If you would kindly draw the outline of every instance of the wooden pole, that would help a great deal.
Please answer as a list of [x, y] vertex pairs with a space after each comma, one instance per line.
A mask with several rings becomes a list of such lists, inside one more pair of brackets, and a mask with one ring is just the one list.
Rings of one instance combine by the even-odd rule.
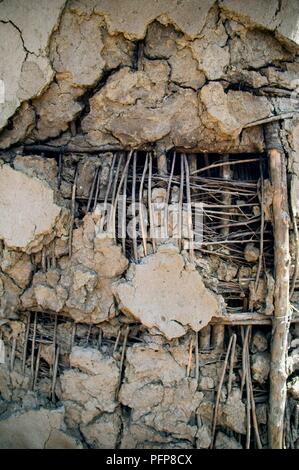
[[268, 152], [270, 176], [273, 189], [273, 218], [275, 285], [274, 300], [274, 316], [272, 324], [272, 334], [270, 380], [270, 394], [268, 428], [269, 440], [269, 447], [275, 449], [281, 449], [283, 446], [283, 428], [287, 389], [286, 384], [287, 375], [286, 368], [287, 342], [289, 326], [289, 313], [290, 309], [289, 298], [289, 267], [290, 263], [289, 246], [289, 222], [287, 189], [285, 157], [279, 136], [279, 127], [277, 123], [270, 123], [265, 128], [265, 133], [266, 147]]

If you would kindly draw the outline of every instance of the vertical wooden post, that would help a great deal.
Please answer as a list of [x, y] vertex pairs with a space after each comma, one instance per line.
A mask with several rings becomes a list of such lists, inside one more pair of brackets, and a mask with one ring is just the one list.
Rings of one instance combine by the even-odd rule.
[[266, 126], [265, 131], [266, 148], [268, 152], [270, 177], [273, 189], [273, 215], [274, 249], [275, 285], [274, 300], [274, 316], [272, 330], [270, 381], [270, 394], [268, 428], [270, 448], [279, 449], [283, 448], [283, 429], [287, 390], [286, 389], [286, 381], [287, 377], [286, 368], [287, 342], [289, 326], [289, 265], [290, 261], [289, 248], [289, 222], [287, 188], [285, 157], [279, 136], [279, 127], [277, 123], [271, 123]]

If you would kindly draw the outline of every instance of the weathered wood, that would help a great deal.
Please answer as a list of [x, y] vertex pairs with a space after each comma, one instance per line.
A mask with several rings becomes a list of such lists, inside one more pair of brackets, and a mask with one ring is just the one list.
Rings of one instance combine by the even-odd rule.
[[51, 388], [51, 399], [54, 404], [55, 401], [55, 392], [57, 376], [58, 369], [59, 355], [60, 349], [58, 345], [57, 347], [55, 357], [55, 359], [53, 373]]
[[30, 326], [30, 320], [31, 314], [29, 313], [31, 312], [27, 313], [27, 319], [25, 335], [24, 340], [24, 345], [22, 361], [22, 371], [23, 375], [25, 373], [26, 361], [27, 355], [28, 341]]
[[187, 206], [187, 219], [188, 239], [189, 249], [190, 261], [193, 262], [194, 260], [194, 252], [193, 233], [193, 229], [192, 210], [191, 201], [190, 180], [190, 175], [189, 166], [186, 154], [184, 154], [185, 171], [186, 175], [186, 184]]
[[183, 205], [184, 185], [184, 177], [185, 179], [184, 170], [184, 158], [182, 154], [181, 156], [181, 169], [180, 184], [179, 197], [178, 218], [178, 242], [179, 250], [183, 249], [182, 248], [182, 244], [183, 226]]
[[[211, 330], [211, 325], [208, 325], [206, 326], [200, 330], [199, 339], [199, 346], [201, 350], [207, 350], [210, 348]], [[217, 317], [216, 320], [217, 322]]]
[[138, 260], [138, 253], [137, 240], [136, 219], [136, 172], [137, 156], [137, 152], [134, 152], [133, 161], [133, 170], [132, 191], [132, 212], [133, 232], [132, 236], [133, 242], [133, 255], [135, 260]]
[[[271, 325], [272, 321], [275, 317], [262, 314], [251, 312], [244, 312], [240, 313], [227, 314], [222, 317], [212, 317], [210, 324], [200, 330], [200, 349], [202, 349], [202, 342], [201, 338], [203, 333], [206, 328], [208, 329], [214, 324], [220, 324], [236, 326], [239, 325]], [[44, 313], [55, 316], [58, 313], [47, 309], [42, 309], [34, 307], [30, 311], [43, 314]], [[290, 319], [290, 323], [299, 323], [299, 314], [298, 316], [294, 316]], [[69, 318], [65, 315], [62, 314], [58, 316], [67, 319]]]
[[186, 377], [189, 377], [190, 375], [191, 370], [192, 366], [192, 362], [193, 348], [193, 336], [191, 336], [189, 348], [188, 364], [187, 366]]
[[[273, 317], [264, 315], [265, 314], [260, 314], [252, 312], [244, 312], [240, 313], [227, 314], [222, 317], [212, 317], [210, 324], [213, 325], [217, 324], [230, 325], [239, 325], [256, 324], [254, 323], [265, 325], [270, 325]], [[205, 329], [201, 330], [202, 331]]]
[[[296, 207], [297, 203], [296, 192], [294, 195], [294, 191], [290, 191], [290, 209], [292, 221], [293, 234], [294, 238], [295, 250], [294, 271], [292, 280], [290, 288], [290, 298], [291, 300], [295, 290], [296, 284], [297, 279], [299, 274], [299, 237], [296, 216]], [[290, 184], [292, 187], [295, 183], [294, 178], [295, 180], [295, 175], [292, 175], [292, 180]]]
[[39, 370], [40, 361], [40, 357], [41, 353], [42, 343], [39, 343], [38, 351], [37, 356], [36, 363], [35, 374], [32, 388], [35, 390], [37, 382]]
[[283, 447], [283, 427], [287, 392], [286, 385], [287, 374], [286, 367], [287, 342], [289, 326], [289, 313], [290, 309], [289, 298], [289, 267], [290, 263], [289, 246], [289, 221], [287, 191], [285, 157], [280, 143], [279, 134], [279, 128], [273, 124], [266, 129], [265, 135], [268, 152], [270, 176], [273, 189], [273, 217], [275, 284], [274, 301], [274, 316], [272, 326], [271, 360], [270, 377], [269, 417], [268, 422], [269, 448], [279, 449]]
[[214, 408], [214, 412], [212, 425], [211, 442], [210, 448], [212, 449], [214, 445], [215, 435], [217, 422], [218, 412], [222, 387], [224, 380], [225, 375], [229, 357], [232, 345], [233, 339], [233, 334], [230, 338], [230, 339], [228, 347], [223, 365], [222, 371], [218, 387], [215, 406]]
[[154, 224], [153, 220], [152, 201], [152, 173], [153, 161], [152, 153], [150, 153], [149, 157], [150, 157], [149, 162], [149, 166], [148, 187], [148, 198], [149, 218], [149, 223], [150, 221], [149, 229], [150, 237], [152, 242], [153, 252], [157, 251], [156, 250], [156, 242], [155, 237], [156, 237]]
[[[225, 327], [223, 324], [219, 325], [213, 327], [212, 336], [212, 344], [215, 349], [223, 349], [225, 329]], [[232, 179], [233, 172], [230, 167], [229, 158], [229, 154], [225, 154], [223, 160], [223, 164], [220, 168], [220, 174], [224, 181], [228, 181]], [[227, 222], [225, 222], [222, 227], [220, 231], [224, 238], [227, 239], [230, 231], [229, 226]], [[228, 205], [232, 204], [232, 197], [230, 193], [224, 193], [222, 198], [224, 205]]]
[[122, 349], [121, 358], [119, 368], [119, 372], [118, 385], [116, 391], [116, 399], [117, 401], [118, 397], [121, 385], [123, 370], [124, 363], [125, 359], [126, 349], [130, 328], [131, 327], [127, 326], [124, 332], [124, 337]]
[[[120, 192], [124, 184], [124, 194], [126, 194], [127, 183], [129, 166], [133, 152], [131, 151], [128, 156], [121, 176], [117, 191], [115, 197], [115, 204], [113, 204], [112, 212], [113, 210], [112, 218], [114, 225], [113, 231], [114, 233], [115, 240], [116, 242], [116, 237], [115, 224], [116, 214], [117, 202], [120, 196]], [[125, 200], [125, 201], [123, 197], [122, 204], [123, 202], [123, 206], [122, 223], [122, 231], [121, 236], [124, 237], [123, 249], [125, 253], [125, 246], [126, 224], [126, 212], [124, 204], [124, 202], [126, 202], [126, 197]], [[105, 206], [107, 202], [106, 200], [105, 204]]]
[[37, 320], [37, 312], [35, 312], [34, 319], [33, 333], [31, 351], [31, 380], [33, 380], [34, 372], [34, 363], [35, 345], [36, 336]]
[[143, 248], [144, 256], [147, 256], [147, 226], [145, 226], [146, 218], [147, 220], [146, 214], [143, 214], [143, 193], [145, 177], [148, 167], [148, 153], [147, 153], [141, 180], [139, 194], [139, 209], [140, 227], [141, 231]]
[[73, 229], [75, 214], [76, 200], [75, 202], [77, 185], [78, 175], [78, 167], [77, 167], [75, 175], [75, 177], [72, 190], [71, 211], [70, 227], [69, 231], [68, 248], [68, 254], [70, 258], [72, 255], [72, 241]]
[[297, 113], [299, 112], [293, 112], [289, 113], [282, 113], [278, 115], [272, 116], [268, 118], [258, 120], [245, 125], [244, 127], [243, 125], [243, 129], [268, 123], [276, 122], [280, 120], [289, 119], [294, 117], [299, 114]]
[[230, 394], [232, 389], [233, 375], [234, 364], [235, 360], [235, 356], [236, 342], [237, 338], [236, 334], [233, 334], [232, 351], [231, 350], [230, 364], [229, 375], [228, 380], [227, 391], [228, 397]]

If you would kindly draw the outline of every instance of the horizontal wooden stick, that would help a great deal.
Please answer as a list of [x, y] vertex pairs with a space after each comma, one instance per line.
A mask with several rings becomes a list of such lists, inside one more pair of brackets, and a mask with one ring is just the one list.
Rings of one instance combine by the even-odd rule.
[[[213, 317], [210, 323], [213, 324], [239, 325], [249, 325], [253, 324], [266, 325], [271, 325], [274, 317], [261, 314], [257, 313], [247, 312], [243, 312], [245, 313], [228, 314], [222, 317]], [[299, 316], [291, 318], [290, 323], [299, 323]]]
[[282, 113], [278, 115], [269, 117], [270, 118], [261, 119], [250, 123], [244, 126], [243, 127], [243, 128], [247, 128], [259, 125], [268, 123], [273, 122], [284, 119], [293, 118], [294, 116], [299, 114], [299, 113], [295, 112], [292, 112], [288, 113]]

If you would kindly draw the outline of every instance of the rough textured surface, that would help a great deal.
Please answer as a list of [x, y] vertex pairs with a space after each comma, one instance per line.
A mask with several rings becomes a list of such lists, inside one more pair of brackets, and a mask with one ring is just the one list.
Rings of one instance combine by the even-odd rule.
[[[215, 402], [230, 334], [238, 334], [234, 356], [230, 358], [221, 388], [214, 443], [215, 448], [246, 448], [247, 386], [242, 389], [243, 339], [245, 331], [233, 325], [224, 327], [209, 323], [212, 317], [229, 314], [228, 318], [259, 314], [273, 315], [275, 290], [272, 237], [272, 214], [273, 192], [264, 161], [263, 196], [259, 176], [259, 154], [265, 151], [263, 126], [245, 127], [278, 114], [298, 112], [298, 79], [299, 65], [298, 6], [296, 1], [195, 0], [177, 1], [113, 0], [44, 0], [0, 0], [0, 362], [0, 447], [198, 449], [211, 447]], [[110, 230], [104, 235], [100, 227], [105, 220], [98, 203], [115, 198], [124, 169], [124, 162], [131, 149], [137, 149], [136, 199], [147, 149], [151, 149], [152, 173], [152, 202], [162, 205], [166, 198], [172, 151], [177, 153], [168, 197], [172, 204], [180, 202], [180, 157], [191, 148], [196, 157], [187, 156], [190, 171], [199, 170], [190, 179], [192, 200], [203, 201], [208, 231], [203, 237], [209, 242], [191, 256], [187, 243], [188, 210], [182, 210], [183, 239], [181, 255], [172, 244], [157, 239], [156, 248], [148, 233], [146, 257], [139, 237], [136, 257], [129, 237], [124, 244]], [[249, 348], [257, 420], [263, 447], [267, 447], [268, 404], [271, 325], [252, 326]], [[288, 409], [286, 416], [286, 447], [298, 447], [298, 431], [295, 427], [298, 403], [299, 325], [290, 328], [287, 363]], [[299, 133], [298, 118], [280, 119], [280, 132], [287, 159], [293, 208], [298, 217]], [[127, 222], [132, 215], [134, 171], [131, 158], [127, 180]], [[259, 273], [261, 214], [264, 210], [264, 255]], [[219, 167], [224, 153], [235, 159], [256, 161]], [[296, 247], [291, 221], [291, 275], [294, 271]], [[142, 197], [148, 206], [149, 186], [147, 172]], [[295, 315], [299, 308], [297, 288], [291, 300]], [[175, 220], [169, 220], [170, 242], [174, 244]], [[188, 178], [183, 180], [183, 203], [188, 199]], [[162, 227], [162, 215], [152, 225]], [[58, 377], [52, 381], [56, 361]], [[250, 447], [256, 446], [252, 431]]]
[[225, 434], [222, 432], [218, 432], [216, 437], [215, 448], [218, 449], [242, 449], [242, 445], [234, 438], [233, 437], [229, 437]]
[[1, 60], [0, 77], [4, 82], [6, 99], [4, 104], [0, 103], [0, 130], [6, 125], [7, 121], [14, 113], [22, 101], [30, 99], [41, 93], [53, 78], [54, 73], [46, 54], [52, 32], [57, 26], [66, 0], [54, 0], [51, 5], [46, 1], [30, 0], [20, 5], [17, 0], [4, 0], [1, 5], [0, 20], [1, 20], [0, 29], [1, 44], [0, 53]]
[[[246, 411], [245, 404], [242, 402], [241, 397], [240, 390], [237, 388], [233, 390], [231, 395], [225, 399], [220, 403], [218, 419], [218, 423], [222, 426], [227, 428], [240, 434], [246, 434]], [[204, 425], [208, 425], [208, 429], [211, 429], [210, 424], [212, 421], [214, 407], [212, 401], [204, 401], [199, 405], [198, 413]]]
[[299, 170], [299, 122], [298, 118], [291, 121], [287, 121], [285, 125], [287, 134], [288, 142], [290, 150], [290, 162], [289, 160], [290, 171], [292, 172], [291, 191], [292, 201], [295, 213], [298, 218], [299, 212], [299, 205], [298, 201], [299, 187], [299, 176], [298, 178]]
[[115, 308], [112, 289], [112, 282], [116, 279], [126, 270], [128, 263], [119, 246], [115, 244], [111, 237], [98, 233], [99, 214], [95, 212], [85, 216], [83, 225], [74, 231], [72, 256], [69, 260], [66, 256], [61, 259], [60, 266], [45, 273], [39, 271], [34, 275], [31, 287], [22, 295], [22, 303], [24, 308], [29, 309], [34, 307], [68, 314], [77, 321], [99, 323], [115, 316]]
[[61, 234], [63, 229], [63, 222], [66, 222], [66, 210], [55, 203], [53, 191], [46, 182], [43, 182], [36, 178], [31, 178], [22, 172], [14, 170], [8, 165], [1, 165], [0, 170], [0, 216], [1, 222], [0, 233], [0, 237], [8, 248], [16, 248], [28, 253], [34, 251], [38, 251], [40, 245], [45, 238], [52, 239], [56, 234]]
[[[71, 123], [83, 113], [82, 131], [87, 144], [97, 145], [121, 143], [126, 146], [139, 145], [156, 141], [167, 148], [173, 145], [224, 150], [234, 146], [254, 150], [262, 148], [262, 135], [250, 130], [241, 135], [242, 127], [249, 122], [271, 115], [272, 110], [266, 98], [247, 92], [232, 90], [224, 94], [220, 80], [235, 83], [242, 82], [252, 87], [278, 83], [294, 88], [291, 82], [296, 80], [296, 63], [290, 63], [295, 57], [295, 45], [298, 41], [297, 11], [295, 1], [277, 7], [277, 0], [258, 2], [253, 9], [235, 0], [217, 2], [209, 0], [200, 3], [190, 0], [182, 5], [165, 0], [148, 5], [142, 1], [109, 2], [100, 0], [72, 1], [55, 0], [50, 10], [46, 3], [32, 0], [22, 7], [15, 1], [2, 3], [0, 33], [2, 37], [0, 79], [4, 80], [6, 97], [2, 107], [0, 129], [13, 117], [13, 129], [9, 123], [0, 139], [0, 147], [4, 148], [27, 137], [40, 140], [57, 137], [69, 129]], [[207, 99], [213, 101], [211, 93], [220, 104], [218, 115], [207, 103]], [[144, 54], [137, 56], [136, 43], [144, 39]], [[199, 90], [209, 81], [206, 90], [199, 94]], [[28, 100], [32, 100], [33, 107], [28, 108]], [[123, 101], [122, 95], [128, 95], [128, 100]], [[216, 123], [217, 132], [211, 132]]]
[[260, 1], [256, 0], [252, 2], [248, 3], [237, 0], [222, 0], [221, 5], [229, 15], [236, 19], [241, 19], [251, 25], [256, 24], [272, 31], [277, 31], [278, 34], [284, 36], [299, 45], [298, 16], [298, 3], [294, 0], [283, 2], [280, 7], [279, 4], [276, 0], [270, 1], [264, 0]]
[[158, 252], [143, 259], [140, 265], [132, 265], [127, 274], [127, 282], [121, 281], [116, 285], [114, 290], [119, 302], [121, 310], [128, 316], [140, 320], [147, 328], [156, 328], [169, 339], [181, 337], [190, 326], [195, 332], [207, 325], [211, 318], [222, 315], [220, 300], [206, 289], [199, 274], [192, 265], [186, 266], [183, 257], [177, 252], [176, 247], [169, 247], [160, 247]]
[[[123, 69], [115, 74], [108, 81], [106, 86], [91, 99], [91, 107], [89, 115], [84, 118], [82, 125], [89, 143], [96, 145], [103, 143], [120, 143], [125, 146], [135, 146], [155, 141], [159, 141], [166, 146], [198, 147], [202, 138], [201, 133], [213, 129], [211, 136], [206, 135], [207, 142], [213, 141], [213, 136], [216, 141], [237, 139], [243, 127], [247, 124], [269, 116], [271, 112], [271, 106], [265, 97], [253, 97], [250, 93], [231, 91], [226, 95], [220, 83], [211, 83], [203, 87], [199, 95], [190, 90], [179, 90], [173, 95], [166, 94], [166, 85], [168, 74], [168, 67], [166, 62], [156, 60], [154, 67], [152, 62], [145, 62], [143, 72], [133, 72], [128, 69]], [[216, 137], [215, 127], [218, 132]]]
[[60, 378], [60, 383], [61, 391], [58, 391], [60, 398], [64, 401], [66, 410], [66, 420], [69, 426], [72, 427], [77, 424], [87, 424], [105, 411], [111, 413], [116, 409], [117, 405], [115, 398], [116, 389], [118, 382], [119, 371], [115, 361], [111, 358], [107, 358], [101, 353], [97, 351], [75, 347], [72, 351], [70, 358], [70, 364], [72, 368], [66, 371]]
[[61, 449], [59, 448], [70, 449], [81, 448], [82, 446], [76, 439], [64, 432], [63, 425], [64, 411], [59, 409], [55, 410], [40, 409], [35, 411], [29, 411], [21, 415], [13, 416], [0, 421], [0, 449]]
[[[202, 393], [196, 391], [196, 384], [194, 380], [184, 378], [185, 374], [184, 368], [177, 363], [170, 353], [163, 349], [146, 348], [137, 345], [127, 351], [127, 366], [125, 380], [121, 388], [119, 398], [122, 404], [132, 408], [131, 420], [127, 424], [128, 428], [124, 435], [122, 443], [123, 448], [137, 447], [146, 440], [151, 441], [157, 440], [163, 444], [182, 438], [192, 442], [196, 433], [196, 427], [189, 424], [190, 418], [197, 408], [203, 396]], [[169, 437], [163, 437], [163, 433], [167, 433]]]
[[252, 355], [252, 378], [259, 383], [262, 384], [267, 380], [270, 370], [270, 356], [268, 352], [261, 352]]
[[121, 418], [119, 413], [107, 414], [109, 413], [105, 413], [98, 418], [92, 423], [88, 425], [79, 427], [82, 433], [87, 442], [92, 448], [109, 449], [114, 449], [116, 446], [121, 426]]

